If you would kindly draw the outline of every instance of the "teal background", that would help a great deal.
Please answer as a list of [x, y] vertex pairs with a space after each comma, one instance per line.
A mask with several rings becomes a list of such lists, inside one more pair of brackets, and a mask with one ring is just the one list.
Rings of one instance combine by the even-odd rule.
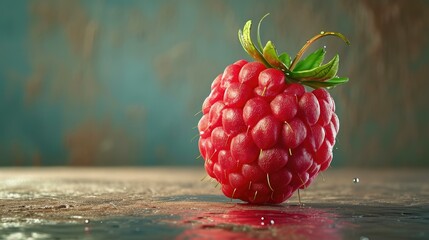
[[326, 45], [329, 57], [338, 52], [341, 58], [339, 76], [350, 76], [351, 81], [330, 91], [336, 101], [341, 127], [334, 153], [333, 166], [386, 167], [429, 167], [429, 97], [427, 93], [429, 41], [429, 1], [333, 1], [255, 1], [165, 1], [48, 1], [0, 0], [0, 166], [105, 165], [203, 165], [195, 158], [198, 154], [197, 139], [192, 140], [195, 135], [201, 103], [208, 94], [211, 81], [228, 65], [239, 59], [249, 59], [241, 47], [237, 38], [237, 30], [250, 18], [256, 22], [267, 12], [271, 13], [262, 26], [262, 41], [273, 40], [279, 50], [295, 54], [308, 38], [323, 30], [341, 32], [349, 38], [353, 45], [347, 46], [337, 39], [326, 38], [318, 42], [312, 49]]

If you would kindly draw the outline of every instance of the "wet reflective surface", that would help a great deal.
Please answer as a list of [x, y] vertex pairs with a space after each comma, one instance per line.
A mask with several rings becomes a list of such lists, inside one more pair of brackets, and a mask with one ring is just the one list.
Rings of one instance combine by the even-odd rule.
[[80, 170], [60, 169], [49, 170], [19, 169], [0, 170], [0, 239], [201, 239], [403, 239], [429, 239], [429, 190], [428, 171], [383, 171], [341, 170], [331, 171], [309, 189], [302, 191], [301, 195], [304, 205], [300, 207], [295, 196], [282, 205], [255, 206], [227, 199], [218, 193], [219, 189], [214, 188], [210, 182], [200, 182], [200, 170], [160, 169], [119, 170], [105, 169]]
[[425, 206], [413, 207], [389, 206], [368, 207], [362, 206], [333, 206], [329, 205], [313, 206], [280, 206], [273, 209], [263, 210], [259, 207], [242, 204], [225, 204], [226, 211], [193, 213], [184, 213], [168, 215], [126, 216], [97, 219], [82, 219], [78, 217], [69, 223], [32, 219], [27, 219], [19, 223], [11, 219], [3, 218], [0, 227], [0, 238], [7, 239], [140, 239], [144, 236], [154, 239], [214, 239], [231, 239], [235, 238], [256, 239], [283, 239], [289, 235], [288, 239], [413, 239], [429, 239], [429, 207]]
[[140, 217], [118, 217], [92, 221], [87, 224], [83, 219], [81, 223], [77, 222], [63, 223], [52, 222], [30, 223], [23, 223], [19, 224], [13, 223], [3, 223], [0, 228], [0, 239], [142, 239], [143, 236], [149, 236], [153, 239], [172, 239], [183, 231], [183, 227], [176, 226], [163, 222], [169, 217], [161, 216], [152, 216], [148, 218]]
[[250, 206], [239, 206], [240, 210], [233, 209], [223, 213], [208, 213], [186, 221], [194, 226], [182, 234], [185, 239], [200, 238], [205, 238], [211, 235], [228, 236], [233, 232], [237, 236], [248, 238], [281, 238], [288, 235], [292, 239], [359, 239], [363, 238], [374, 239], [429, 239], [429, 207], [376, 206], [378, 207], [356, 206], [315, 205], [313, 206], [284, 206], [276, 210], [255, 210]]
[[243, 205], [232, 209], [224, 213], [207, 213], [190, 220], [186, 220], [186, 223], [191, 223], [193, 227], [180, 234], [179, 239], [192, 239], [209, 238], [216, 235], [219, 239], [232, 238], [240, 238], [255, 239], [262, 238], [266, 239], [275, 238], [282, 238], [289, 236], [299, 239], [342, 239], [340, 231], [344, 223], [337, 220], [335, 215], [318, 209], [297, 206], [293, 207], [283, 207], [276, 210], [268, 210], [252, 209], [252, 206], [247, 206]]

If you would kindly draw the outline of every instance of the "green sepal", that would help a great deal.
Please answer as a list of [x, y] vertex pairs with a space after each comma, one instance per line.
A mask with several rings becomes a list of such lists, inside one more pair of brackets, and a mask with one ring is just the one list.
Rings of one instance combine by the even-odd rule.
[[293, 70], [294, 71], [300, 71], [313, 69], [320, 66], [322, 64], [326, 52], [324, 48], [320, 48], [306, 57], [306, 58], [298, 62]]
[[283, 52], [280, 56], [279, 54], [279, 58], [282, 63], [289, 69], [291, 62], [291, 58], [289, 54], [285, 52]]
[[286, 76], [286, 81], [289, 83], [299, 83], [314, 88], [331, 88], [337, 85], [348, 82], [349, 78], [342, 78], [336, 77], [339, 63], [339, 56], [337, 55], [330, 61], [326, 64], [322, 65], [326, 52], [324, 48], [319, 49], [309, 55], [304, 59], [300, 61], [306, 49], [315, 41], [326, 36], [338, 36], [348, 44], [351, 44], [344, 35], [334, 32], [325, 32], [323, 31], [307, 41], [292, 61], [290, 55], [285, 52], [279, 55], [273, 43], [269, 40], [263, 48], [260, 36], [260, 27], [263, 20], [268, 14], [259, 21], [257, 32], [257, 46], [252, 42], [251, 35], [251, 20], [247, 21], [243, 28], [238, 31], [238, 36], [241, 44], [246, 52], [255, 60], [263, 63], [268, 68], [275, 68], [281, 70]]
[[263, 49], [263, 56], [268, 63], [273, 67], [275, 68], [282, 69], [286, 70], [287, 68], [285, 64], [280, 60], [275, 47], [273, 43], [270, 41], [269, 40]]
[[300, 81], [322, 81], [333, 78], [336, 74], [338, 70], [339, 60], [339, 58], [338, 53], [332, 60], [325, 64], [315, 68], [309, 70], [295, 71], [295, 70], [289, 73], [289, 77]]
[[308, 86], [316, 89], [319, 88], [325, 88], [329, 89], [334, 87], [340, 84], [343, 84], [349, 81], [349, 78], [344, 77], [340, 78], [338, 77], [334, 77], [334, 78], [324, 81], [306, 81], [301, 83], [304, 84]]
[[252, 23], [250, 19], [249, 21], [247, 21], [243, 28], [243, 30], [239, 29], [238, 35], [240, 42], [246, 52], [253, 58], [263, 63], [268, 67], [270, 67], [270, 66], [267, 62], [262, 55], [262, 53], [256, 48], [251, 39], [251, 27]]

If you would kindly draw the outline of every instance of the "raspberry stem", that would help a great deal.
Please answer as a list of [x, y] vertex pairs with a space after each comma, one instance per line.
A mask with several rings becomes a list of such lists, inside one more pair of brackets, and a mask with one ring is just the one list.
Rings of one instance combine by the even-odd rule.
[[305, 45], [302, 47], [293, 60], [290, 66], [289, 70], [292, 71], [301, 58], [304, 53], [312, 43], [321, 38], [327, 36], [336, 36], [342, 39], [346, 44], [350, 45], [350, 42], [343, 34], [335, 32], [325, 32], [323, 31], [316, 35], [314, 37], [307, 41]]
[[257, 31], [257, 42], [260, 49], [263, 49], [262, 43], [260, 35], [260, 28], [262, 21], [270, 14], [268, 13], [262, 17], [258, 24]]

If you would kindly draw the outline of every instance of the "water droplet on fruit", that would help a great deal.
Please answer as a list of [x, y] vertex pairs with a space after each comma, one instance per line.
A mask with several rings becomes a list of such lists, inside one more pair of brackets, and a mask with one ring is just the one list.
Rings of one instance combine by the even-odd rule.
[[263, 217], [261, 217], [261, 221], [264, 221], [266, 219]]
[[85, 224], [89, 224], [90, 222], [90, 220], [89, 219], [85, 219], [84, 222]]
[[270, 220], [270, 224], [273, 225], [274, 225], [275, 221], [274, 223], [274, 220]]
[[322, 35], [326, 33], [323, 31], [321, 31], [320, 34], [322, 34]]
[[266, 224], [263, 222], [261, 222], [261, 225], [264, 226]]
[[359, 181], [359, 178], [353, 178], [353, 183], [356, 183], [354, 184], [359, 183], [360, 179]]

